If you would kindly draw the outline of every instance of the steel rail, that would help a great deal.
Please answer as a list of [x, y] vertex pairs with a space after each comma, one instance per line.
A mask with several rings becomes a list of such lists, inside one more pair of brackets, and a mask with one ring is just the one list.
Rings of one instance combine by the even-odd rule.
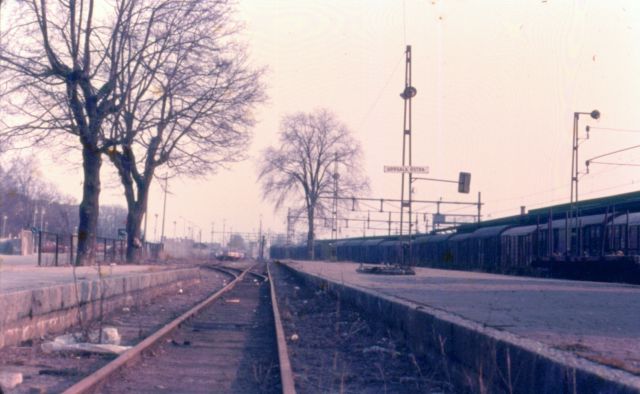
[[208, 266], [203, 266], [211, 270], [220, 272], [231, 276], [235, 278], [236, 277], [242, 272], [242, 270], [233, 268], [231, 268], [224, 266], [214, 266], [216, 267], [211, 266], [207, 267]]
[[268, 263], [267, 264], [267, 271], [270, 284], [271, 294], [271, 300], [274, 318], [277, 342], [281, 381], [283, 394], [294, 394], [296, 393], [291, 364], [288, 353], [285, 334], [280, 316], [277, 300], [275, 286]]
[[117, 358], [65, 390], [62, 394], [70, 394], [89, 393], [94, 391], [109, 377], [122, 368], [135, 362], [142, 356], [143, 352], [154, 346], [178, 327], [187, 320], [195, 315], [210, 304], [218, 299], [226, 293], [234, 288], [255, 265], [253, 265], [245, 270], [226, 286], [221, 289], [171, 322], [166, 325], [159, 330], [119, 356]]

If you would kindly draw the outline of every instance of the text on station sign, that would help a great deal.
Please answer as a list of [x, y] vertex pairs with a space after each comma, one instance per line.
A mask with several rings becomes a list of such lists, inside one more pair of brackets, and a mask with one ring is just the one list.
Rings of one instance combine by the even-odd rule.
[[428, 173], [429, 171], [429, 167], [427, 166], [384, 166], [384, 172], [395, 173]]

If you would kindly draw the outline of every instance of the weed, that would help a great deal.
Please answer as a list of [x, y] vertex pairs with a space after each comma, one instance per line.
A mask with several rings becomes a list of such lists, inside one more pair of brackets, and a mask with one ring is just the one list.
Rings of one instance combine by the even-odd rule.
[[380, 377], [383, 382], [384, 393], [387, 393], [387, 380], [383, 369], [381, 364], [379, 363], [375, 363], [376, 368], [377, 368], [380, 375]]

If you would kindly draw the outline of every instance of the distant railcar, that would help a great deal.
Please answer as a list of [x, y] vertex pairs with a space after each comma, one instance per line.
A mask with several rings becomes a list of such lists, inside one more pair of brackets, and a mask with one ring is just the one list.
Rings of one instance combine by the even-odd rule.
[[235, 250], [226, 250], [216, 256], [217, 259], [221, 261], [236, 261], [245, 258], [245, 254], [243, 251]]
[[386, 240], [383, 238], [378, 238], [376, 239], [372, 239], [366, 240], [361, 244], [362, 252], [362, 262], [367, 263], [371, 263], [375, 264], [382, 263], [382, 256], [380, 248], [380, 244]]
[[540, 225], [535, 225], [521, 226], [509, 228], [500, 235], [501, 249], [501, 256], [500, 261], [503, 272], [514, 272], [522, 270], [529, 266], [542, 255], [539, 240], [539, 233]]
[[348, 261], [350, 256], [349, 257], [348, 250], [348, 240], [338, 240], [335, 247], [336, 249], [336, 259], [339, 261]]
[[511, 226], [507, 225], [500, 225], [480, 228], [472, 233], [468, 239], [469, 246], [468, 255], [469, 260], [473, 259], [476, 261], [471, 261], [471, 266], [489, 272], [499, 272], [501, 269], [501, 251], [500, 234]]
[[451, 261], [454, 268], [468, 268], [472, 267], [473, 256], [471, 255], [471, 251], [469, 239], [472, 235], [469, 233], [462, 233], [453, 235], [446, 241], [451, 253]]
[[379, 244], [381, 263], [392, 264], [399, 263], [400, 255], [400, 241], [396, 239], [392, 239], [383, 241]]
[[[406, 241], [401, 242], [398, 236], [343, 239], [335, 241], [318, 241], [315, 246], [315, 259], [332, 260], [334, 253], [339, 261], [394, 264], [400, 263], [403, 247], [410, 251], [411, 263], [418, 266], [473, 270], [507, 273], [532, 273], [569, 275], [577, 278], [576, 271], [592, 272], [588, 278], [597, 280], [600, 276], [612, 278], [621, 276], [609, 271], [623, 267], [626, 273], [633, 273], [640, 278], [637, 261], [640, 261], [640, 192], [583, 201], [572, 206], [567, 204], [533, 210], [527, 214], [460, 226], [455, 233], [414, 235], [409, 246]], [[306, 245], [285, 246], [271, 246], [271, 258], [287, 258], [308, 259]]]
[[452, 267], [453, 261], [453, 257], [450, 245], [447, 241], [455, 234], [451, 233], [449, 234], [439, 234], [429, 235], [425, 237], [421, 237], [416, 243], [419, 258], [418, 265], [446, 268]]
[[581, 257], [598, 256], [602, 248], [602, 239], [607, 222], [609, 218], [604, 214], [593, 215], [553, 220], [539, 227], [539, 241], [541, 250], [543, 251], [542, 256], [553, 259], [565, 259], [571, 256], [578, 258]]

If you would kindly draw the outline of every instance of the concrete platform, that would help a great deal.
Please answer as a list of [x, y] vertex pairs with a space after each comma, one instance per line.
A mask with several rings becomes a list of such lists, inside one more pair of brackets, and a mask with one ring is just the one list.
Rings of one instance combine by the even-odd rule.
[[[24, 256], [0, 255], [0, 294], [8, 292], [31, 289], [69, 283], [73, 283], [73, 269], [69, 266], [54, 267], [50, 266], [37, 267], [37, 256]], [[142, 265], [116, 265], [102, 264], [102, 271], [105, 277], [119, 277], [159, 271], [175, 268], [170, 266]], [[78, 267], [76, 271], [77, 278], [81, 280], [94, 280], [99, 278], [98, 266]]]
[[133, 265], [113, 266], [105, 265], [99, 271], [97, 266], [87, 267], [78, 267], [75, 271], [75, 279], [72, 267], [38, 267], [35, 258], [31, 256], [3, 256], [0, 266], [0, 348], [7, 345], [17, 344], [30, 339], [63, 331], [67, 328], [78, 323], [78, 317], [87, 322], [97, 317], [101, 312], [105, 314], [119, 307], [142, 304], [163, 293], [175, 291], [180, 287], [199, 281], [199, 270], [195, 268], [181, 268], [173, 266], [145, 266]]
[[[432, 348], [442, 351], [468, 369], [491, 369], [494, 376], [484, 377], [488, 381], [493, 380], [506, 392], [509, 386], [518, 386], [524, 392], [573, 392], [640, 392], [640, 286], [618, 284], [541, 279], [422, 268], [417, 268], [416, 276], [388, 276], [356, 273], [357, 263], [298, 262], [286, 262], [291, 269], [314, 277], [313, 281], [332, 288], [361, 306], [405, 330], [418, 348]], [[519, 365], [518, 381], [504, 385], [505, 376], [515, 376], [511, 368]]]

